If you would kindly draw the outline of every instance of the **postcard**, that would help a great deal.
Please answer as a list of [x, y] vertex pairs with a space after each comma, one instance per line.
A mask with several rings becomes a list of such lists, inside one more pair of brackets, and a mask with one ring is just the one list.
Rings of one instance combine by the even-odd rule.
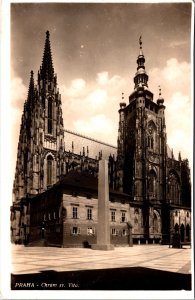
[[156, 299], [194, 299], [193, 251], [193, 109], [192, 81], [194, 6], [193, 1], [175, 2], [73, 2], [30, 2], [2, 1], [1, 66], [1, 240], [1, 291], [3, 299]]

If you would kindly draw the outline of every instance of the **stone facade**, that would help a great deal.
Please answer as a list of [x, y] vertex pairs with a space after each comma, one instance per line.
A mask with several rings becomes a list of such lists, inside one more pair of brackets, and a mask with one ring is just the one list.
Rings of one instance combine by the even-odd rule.
[[[55, 185], [49, 190], [36, 196], [28, 202], [28, 207], [30, 207], [30, 234], [29, 241], [30, 245], [36, 245], [36, 241], [44, 240], [45, 245], [68, 247], [85, 247], [97, 243], [98, 217], [98, 180], [92, 175], [87, 172], [70, 171], [57, 185]], [[115, 245], [127, 245], [129, 241], [129, 229], [130, 215], [129, 196], [122, 193], [118, 193], [112, 190], [109, 195], [111, 200], [108, 207], [108, 217], [110, 225], [109, 231], [111, 243]], [[77, 185], [75, 189], [75, 180], [76, 179]]]
[[[111, 243], [116, 244], [129, 244], [128, 232], [132, 232], [133, 241], [137, 243], [146, 242], [158, 242], [169, 243], [174, 232], [179, 232], [182, 240], [190, 240], [191, 222], [191, 195], [190, 172], [187, 159], [183, 160], [180, 154], [177, 160], [167, 146], [167, 141], [164, 100], [159, 89], [159, 95], [156, 101], [148, 86], [148, 76], [145, 69], [145, 58], [143, 53], [141, 39], [139, 54], [137, 60], [137, 71], [134, 78], [135, 87], [126, 104], [124, 96], [120, 104], [118, 138], [117, 147], [112, 146], [64, 129], [63, 122], [61, 96], [57, 87], [57, 76], [54, 72], [51, 53], [50, 37], [47, 31], [42, 64], [37, 76], [37, 85], [34, 84], [34, 74], [31, 72], [28, 96], [25, 102], [22, 116], [16, 166], [15, 178], [13, 188], [13, 204], [11, 208], [11, 238], [13, 242], [21, 241], [30, 242], [43, 238], [47, 243], [59, 244], [64, 246], [83, 245], [85, 241], [90, 244], [97, 240], [96, 230], [98, 221], [97, 186], [91, 196], [93, 201], [88, 199], [85, 192], [91, 188], [78, 187], [76, 180], [71, 191], [68, 185], [70, 173], [87, 174], [97, 179], [99, 159], [108, 159], [108, 170], [110, 194], [110, 213]], [[71, 217], [74, 204], [78, 209], [79, 216], [78, 221]], [[86, 220], [86, 211], [90, 212], [90, 204], [93, 211], [93, 220]], [[62, 215], [60, 211], [66, 212], [66, 218]], [[125, 222], [120, 222], [120, 218], [124, 218]], [[59, 194], [54, 193], [56, 188]]]

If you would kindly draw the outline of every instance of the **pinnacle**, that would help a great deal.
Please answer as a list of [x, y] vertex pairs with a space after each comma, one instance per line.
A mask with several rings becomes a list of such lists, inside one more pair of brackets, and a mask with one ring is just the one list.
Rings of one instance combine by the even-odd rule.
[[29, 104], [31, 102], [33, 102], [34, 96], [34, 79], [33, 75], [34, 75], [33, 71], [31, 69], [30, 76], [30, 80], [28, 94], [28, 100]]
[[46, 37], [44, 51], [43, 56], [42, 65], [40, 69], [40, 72], [42, 79], [48, 80], [47, 79], [51, 81], [53, 79], [54, 75], [54, 71], [52, 59], [52, 55], [51, 51], [50, 40], [49, 41], [50, 34], [48, 30], [46, 33]]
[[46, 32], [46, 37], [49, 38], [50, 34], [48, 30]]

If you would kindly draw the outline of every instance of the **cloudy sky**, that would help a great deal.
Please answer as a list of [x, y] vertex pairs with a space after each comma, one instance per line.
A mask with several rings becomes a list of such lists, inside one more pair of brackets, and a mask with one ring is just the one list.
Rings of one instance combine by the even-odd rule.
[[190, 60], [191, 38], [191, 3], [141, 4], [125, 3], [104, 4], [80, 3], [42, 4], [16, 3], [11, 5], [11, 100], [13, 153], [12, 158], [15, 166], [17, 144], [22, 110], [27, 94], [29, 82], [30, 70], [34, 71], [36, 80], [38, 70], [41, 64], [45, 40], [45, 32], [49, 29], [53, 57], [54, 69], [58, 77], [58, 85], [62, 96], [64, 125], [67, 129], [116, 145], [118, 124], [118, 110], [122, 92], [124, 92], [126, 104], [128, 101], [128, 97], [134, 89], [133, 80], [136, 70], [136, 61], [139, 51], [139, 36], [142, 36], [146, 70], [149, 76], [149, 88], [154, 94], [154, 100], [158, 99], [158, 86], [161, 86], [163, 96], [165, 100], [168, 141], [169, 146], [174, 149], [175, 158], [179, 157], [177, 151], [181, 150], [182, 158], [188, 158], [192, 162], [192, 109], [190, 93], [191, 89], [191, 64]]

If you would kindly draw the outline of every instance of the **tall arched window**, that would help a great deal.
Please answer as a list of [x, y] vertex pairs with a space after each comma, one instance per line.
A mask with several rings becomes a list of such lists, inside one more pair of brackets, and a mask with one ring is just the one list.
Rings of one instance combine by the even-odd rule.
[[134, 232], [136, 232], [139, 228], [139, 213], [138, 209], [135, 209], [135, 210], [134, 214], [135, 212], [134, 220]]
[[154, 170], [152, 170], [149, 172], [148, 179], [148, 187], [149, 193], [155, 194], [156, 192], [156, 174]]
[[149, 149], [154, 150], [155, 146], [155, 141], [156, 131], [156, 127], [153, 121], [150, 121], [148, 125], [148, 131], [147, 129], [148, 134], [148, 138], [146, 139], [148, 140], [147, 144], [148, 148], [151, 148]]
[[179, 231], [179, 225], [176, 223], [174, 227], [175, 233], [178, 233]]
[[52, 171], [53, 167], [53, 158], [50, 154], [47, 158], [47, 185], [51, 185], [52, 183], [52, 179], [53, 171], [52, 173], [53, 169]]
[[53, 111], [52, 104], [52, 100], [50, 97], [48, 100], [48, 133], [51, 134], [52, 134], [53, 127], [52, 125]]
[[154, 211], [153, 216], [153, 227], [154, 233], [158, 233], [159, 231], [159, 230], [158, 227], [159, 229], [158, 224], [158, 218], [156, 213]]
[[181, 242], [184, 242], [185, 236], [185, 229], [184, 224], [181, 224], [180, 229], [180, 234]]
[[169, 199], [172, 203], [179, 204], [180, 202], [180, 185], [178, 176], [173, 172], [171, 172], [169, 173], [168, 184], [168, 193]]
[[187, 224], [186, 229], [186, 240], [189, 241], [190, 241], [190, 228], [189, 224]]

